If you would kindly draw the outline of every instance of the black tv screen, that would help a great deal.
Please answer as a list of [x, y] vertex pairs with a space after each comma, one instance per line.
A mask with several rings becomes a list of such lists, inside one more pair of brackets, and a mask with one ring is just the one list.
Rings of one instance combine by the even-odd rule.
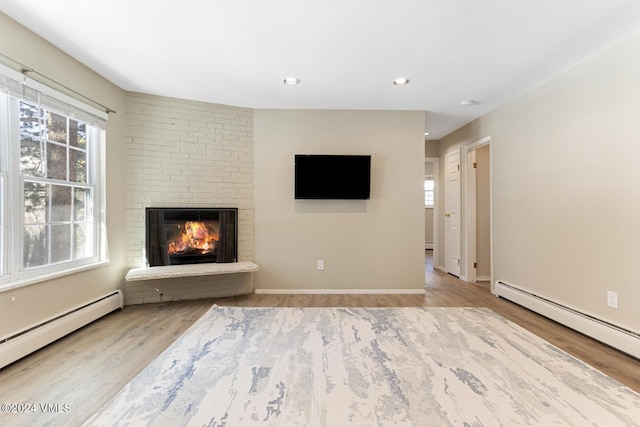
[[358, 200], [369, 199], [370, 191], [371, 155], [323, 155], [299, 154], [295, 157], [295, 199], [354, 199]]

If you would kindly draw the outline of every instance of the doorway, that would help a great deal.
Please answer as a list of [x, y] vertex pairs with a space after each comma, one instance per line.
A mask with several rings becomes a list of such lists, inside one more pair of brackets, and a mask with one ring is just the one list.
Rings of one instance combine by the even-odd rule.
[[439, 157], [425, 157], [424, 185], [425, 231], [424, 246], [427, 258], [425, 266], [427, 277], [429, 271], [434, 269], [434, 259], [438, 259], [438, 239], [439, 231], [438, 220], [439, 204], [438, 200], [439, 194]]
[[435, 249], [438, 233], [437, 223], [438, 211], [439, 162], [439, 158], [435, 157], [427, 157], [425, 159], [424, 192], [425, 222], [425, 249]]
[[466, 273], [464, 278], [466, 282], [487, 281], [492, 282], [493, 263], [492, 256], [492, 215], [491, 150], [490, 137], [486, 137], [471, 144], [465, 148], [466, 155], [465, 204], [466, 208], [464, 241], [465, 251], [465, 267]]

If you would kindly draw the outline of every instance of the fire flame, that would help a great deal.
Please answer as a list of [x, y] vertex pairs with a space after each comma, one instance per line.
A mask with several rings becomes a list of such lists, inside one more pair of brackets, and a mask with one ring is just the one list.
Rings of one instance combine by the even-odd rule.
[[197, 251], [203, 254], [211, 253], [216, 247], [216, 243], [219, 239], [219, 235], [215, 231], [208, 227], [205, 222], [199, 221], [187, 221], [184, 225], [184, 230], [171, 242], [167, 245], [167, 250], [169, 254], [174, 254], [187, 251]]

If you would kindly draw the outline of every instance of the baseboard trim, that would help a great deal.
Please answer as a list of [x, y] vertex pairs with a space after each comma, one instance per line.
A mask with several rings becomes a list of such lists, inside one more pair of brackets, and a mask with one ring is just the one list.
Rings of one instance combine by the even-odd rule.
[[0, 368], [10, 364], [23, 357], [110, 313], [118, 309], [122, 309], [124, 305], [123, 294], [119, 289], [110, 294], [103, 296], [51, 318], [23, 331], [18, 331], [15, 335], [3, 337], [0, 343]]
[[491, 277], [489, 276], [477, 276], [476, 279], [476, 281], [483, 281], [481, 282], [491, 281]]
[[636, 331], [629, 330], [543, 297], [498, 279], [494, 287], [496, 295], [511, 301], [566, 326], [628, 354], [636, 358], [640, 358], [640, 334]]
[[422, 295], [426, 293], [426, 289], [421, 289], [255, 289], [255, 294], [347, 294], [409, 294]]

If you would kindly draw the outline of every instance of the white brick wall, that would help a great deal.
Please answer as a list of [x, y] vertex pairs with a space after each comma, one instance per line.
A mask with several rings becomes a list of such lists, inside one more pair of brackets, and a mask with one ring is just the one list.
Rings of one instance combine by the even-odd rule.
[[[126, 161], [125, 227], [127, 235], [126, 260], [128, 268], [144, 267], [144, 215], [146, 207], [238, 207], [238, 261], [251, 261], [254, 257], [253, 150], [253, 109], [242, 108], [128, 92], [126, 114]], [[125, 304], [133, 304], [155, 301], [166, 300], [192, 299], [251, 292], [253, 288], [253, 274], [232, 274], [214, 277], [156, 280], [148, 282], [125, 283]]]

